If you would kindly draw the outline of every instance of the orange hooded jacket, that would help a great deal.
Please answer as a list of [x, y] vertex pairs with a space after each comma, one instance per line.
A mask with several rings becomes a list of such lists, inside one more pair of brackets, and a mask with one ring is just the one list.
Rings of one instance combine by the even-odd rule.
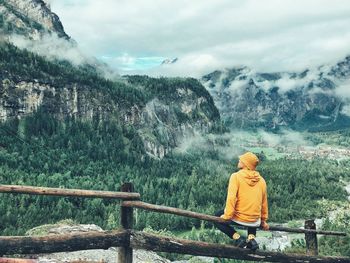
[[260, 176], [259, 172], [246, 169], [242, 169], [236, 173], [232, 174], [229, 181], [228, 192], [224, 214], [221, 218], [228, 220], [235, 220], [248, 223], [260, 220], [265, 222], [268, 218], [268, 209], [266, 185], [265, 180]]

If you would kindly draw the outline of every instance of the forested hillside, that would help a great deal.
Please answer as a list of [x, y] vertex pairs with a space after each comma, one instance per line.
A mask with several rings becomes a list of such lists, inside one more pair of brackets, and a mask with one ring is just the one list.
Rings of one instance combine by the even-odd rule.
[[[245, 67], [213, 72], [199, 80], [192, 78], [175, 78], [132, 75], [120, 76], [105, 64], [87, 54], [82, 54], [77, 43], [66, 33], [58, 16], [51, 11], [46, 0], [0, 0], [0, 184], [119, 191], [122, 182], [131, 182], [143, 201], [210, 214], [224, 207], [229, 176], [237, 170], [237, 156], [251, 147], [268, 150], [274, 140], [273, 147], [288, 151], [294, 139], [275, 140], [279, 135], [297, 137], [307, 145], [320, 145], [350, 147], [350, 118], [348, 112], [349, 101], [334, 93], [338, 86], [347, 82], [350, 75], [350, 56], [331, 67], [321, 67], [315, 71], [307, 70], [297, 73], [257, 73]], [[288, 155], [278, 154], [273, 158], [259, 150], [255, 150], [262, 161], [258, 168], [268, 185], [269, 223], [299, 223], [306, 219], [322, 219], [322, 228], [349, 232], [348, 194], [344, 186], [350, 182], [349, 159], [320, 159], [316, 155], [309, 159], [288, 159]], [[23, 235], [28, 230], [34, 227], [67, 219], [80, 223], [96, 224], [107, 230], [119, 227], [119, 204], [111, 200], [0, 194], [0, 235]], [[135, 210], [135, 229], [153, 231], [204, 241], [222, 243], [232, 242], [213, 227], [211, 223], [175, 216]], [[342, 239], [330, 237], [321, 238], [319, 244], [320, 254], [341, 254], [350, 256], [349, 236]], [[242, 140], [232, 133], [246, 133], [238, 128], [269, 137], [268, 131], [275, 132], [267, 142]], [[302, 243], [295, 243], [291, 249], [305, 251]], [[288, 129], [306, 131], [301, 137]], [[309, 131], [328, 131], [313, 134]], [[299, 144], [292, 147], [305, 147]]]
[[128, 129], [134, 129], [138, 136], [142, 140], [145, 151], [149, 154], [158, 158], [162, 158], [181, 142], [181, 138], [198, 133], [220, 130], [220, 116], [210, 95], [198, 81], [192, 78], [152, 78], [145, 76], [128, 76], [115, 81], [108, 80], [99, 75], [95, 68], [88, 65], [74, 66], [66, 60], [49, 60], [25, 50], [21, 50], [11, 44], [5, 42], [0, 44], [0, 90], [2, 94], [0, 101], [1, 120], [28, 116], [39, 109], [59, 119], [69, 117], [90, 122], [94, 119], [114, 121]]
[[[122, 183], [129, 181], [134, 183], [136, 191], [140, 192], [143, 200], [153, 203], [183, 208], [210, 214], [222, 207], [225, 201], [226, 189], [229, 176], [235, 169], [235, 160], [227, 161], [219, 159], [215, 148], [200, 152], [194, 148], [187, 154], [171, 154], [162, 160], [158, 160], [146, 155], [134, 130], [108, 121], [83, 122], [69, 118], [60, 121], [40, 110], [33, 115], [19, 120], [8, 121], [0, 125], [0, 163], [0, 181], [4, 184], [15, 184], [117, 191]], [[268, 185], [270, 212], [270, 220], [277, 222], [325, 216], [317, 201], [322, 199], [333, 200], [346, 200], [346, 193], [339, 182], [340, 178], [346, 179], [348, 162], [341, 162], [321, 160], [310, 161], [281, 159], [273, 161], [265, 160], [259, 168]], [[55, 222], [61, 219], [71, 218], [81, 223], [94, 223], [106, 228], [115, 228], [118, 223], [118, 209], [114, 202], [99, 199], [87, 200], [76, 198], [36, 197], [31, 196], [2, 194], [0, 199], [1, 219], [1, 234], [7, 235], [22, 234], [31, 227], [46, 223]], [[166, 228], [172, 230], [190, 229], [193, 225], [198, 226], [200, 222], [178, 217], [138, 211], [136, 227], [140, 229], [148, 226], [158, 229]]]
[[350, 56], [346, 57], [334, 64], [320, 66], [314, 69], [306, 69], [299, 72], [258, 72], [247, 67], [239, 67], [215, 71], [202, 77], [202, 82], [212, 95], [225, 123], [234, 128], [263, 128], [269, 130], [277, 130], [281, 128], [291, 128], [296, 130], [319, 131], [331, 131], [350, 127], [350, 118], [346, 111], [348, 101], [346, 93], [341, 92], [342, 87], [348, 85], [350, 68]]

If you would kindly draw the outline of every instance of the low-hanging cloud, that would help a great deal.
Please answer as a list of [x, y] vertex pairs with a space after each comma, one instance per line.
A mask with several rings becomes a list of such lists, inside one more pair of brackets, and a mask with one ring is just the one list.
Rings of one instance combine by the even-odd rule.
[[81, 51], [79, 47], [75, 42], [71, 40], [67, 40], [59, 37], [55, 34], [51, 34], [47, 33], [42, 35], [39, 40], [35, 40], [29, 39], [24, 36], [15, 34], [8, 37], [8, 40], [19, 48], [26, 49], [41, 56], [43, 56], [49, 59], [67, 60], [76, 66], [87, 64], [95, 66], [103, 76], [107, 78], [114, 79], [118, 78], [118, 73], [103, 63], [92, 56]]
[[343, 104], [341, 109], [341, 113], [345, 115], [350, 116], [350, 80], [347, 80], [343, 82], [336, 88], [335, 92], [338, 97], [342, 98]]
[[183, 154], [191, 154], [192, 151], [197, 152], [204, 152], [215, 151], [220, 158], [228, 161], [238, 157], [241, 154], [248, 149], [253, 148], [265, 147], [270, 148], [286, 147], [307, 146], [313, 146], [313, 143], [309, 141], [305, 138], [305, 134], [288, 129], [283, 129], [278, 134], [261, 130], [254, 132], [250, 132], [242, 130], [235, 130], [222, 134], [211, 134], [203, 135], [199, 132], [192, 136], [186, 136], [174, 151]]
[[350, 117], [350, 105], [344, 105], [341, 111], [341, 113], [345, 115]]
[[[180, 58], [175, 64], [144, 71], [142, 72], [157, 75], [189, 75], [197, 77], [219, 68], [246, 65], [260, 72], [301, 70], [327, 63], [334, 63], [350, 52], [350, 33], [348, 29], [350, 25], [350, 2], [345, 0], [330, 1], [326, 0], [309, 0], [305, 1], [283, 0], [267, 0], [263, 1], [255, 0], [242, 1], [220, 0], [201, 0], [185, 1], [153, 0], [149, 1], [133, 0], [116, 1], [112, 0], [51, 0], [51, 7], [61, 18], [66, 30], [81, 46], [83, 50], [99, 58], [107, 55], [116, 59], [112, 61], [114, 67], [121, 68], [125, 66], [119, 58], [126, 54], [133, 58], [148, 57]], [[139, 68], [135, 73], [142, 73]]]
[[261, 82], [257, 81], [258, 84], [266, 91], [274, 87], [278, 87], [279, 88], [279, 92], [282, 93], [286, 92], [290, 90], [307, 86], [313, 81], [317, 80], [320, 73], [320, 69], [315, 69], [308, 71], [305, 76], [301, 77], [296, 77], [290, 74], [286, 73], [281, 73], [279, 74], [279, 78], [275, 80], [265, 80]]
[[337, 95], [341, 98], [345, 99], [350, 100], [350, 79], [345, 81], [341, 83], [340, 83], [336, 90], [336, 95]]
[[285, 146], [289, 145], [298, 146], [307, 146], [311, 144], [304, 136], [302, 133], [295, 131], [287, 129], [283, 129], [279, 134], [276, 134], [268, 132], [261, 130], [257, 133], [260, 137], [263, 143], [264, 143], [269, 146], [275, 147], [278, 146]]
[[67, 60], [71, 62], [75, 65], [79, 65], [87, 62], [87, 57], [79, 50], [75, 44], [62, 38], [60, 38], [54, 34], [47, 34], [42, 36], [39, 40], [32, 40], [20, 35], [11, 35], [9, 38], [10, 42], [11, 42], [19, 48], [26, 49], [37, 54], [53, 59], [63, 59]]

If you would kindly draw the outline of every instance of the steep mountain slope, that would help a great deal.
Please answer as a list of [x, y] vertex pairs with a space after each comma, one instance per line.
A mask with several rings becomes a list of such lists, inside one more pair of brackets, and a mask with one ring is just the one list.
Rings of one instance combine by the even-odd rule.
[[45, 2], [41, 0], [0, 0], [0, 25], [3, 34], [16, 34], [23, 35], [33, 40], [37, 40], [44, 34], [57, 34], [57, 36], [68, 40], [70, 37], [65, 32], [59, 18], [56, 14], [52, 13]]
[[113, 82], [100, 77], [93, 68], [83, 66], [76, 68], [66, 61], [49, 61], [28, 51], [23, 51], [8, 43], [2, 43], [0, 47], [0, 117], [2, 121], [13, 118], [21, 118], [39, 110], [63, 120], [67, 117], [72, 117], [82, 120], [114, 120], [122, 125], [132, 126], [141, 138], [148, 153], [161, 158], [180, 142], [181, 138], [187, 135], [192, 135], [197, 132], [208, 132], [219, 121], [220, 117], [211, 97], [202, 85], [196, 79], [158, 79], [140, 76], [126, 77], [117, 82]]
[[[161, 158], [179, 143], [184, 136], [200, 132], [208, 132], [220, 118], [210, 95], [200, 83], [193, 79], [158, 79], [139, 76], [121, 78], [115, 82], [107, 80], [102, 76], [101, 71], [107, 72], [105, 66], [92, 58], [87, 58], [78, 53], [75, 57], [79, 57], [79, 63], [73, 60], [74, 64], [58, 56], [64, 52], [56, 52], [53, 56], [50, 50], [70, 49], [76, 45], [65, 32], [57, 15], [51, 12], [48, 5], [42, 0], [12, 0], [6, 1], [0, 0], [0, 26], [5, 36], [9, 36], [9, 40], [13, 42], [13, 35], [25, 39], [18, 42], [32, 41], [23, 46], [46, 56], [44, 57], [17, 48], [5, 39], [0, 46], [0, 93], [0, 117], [2, 121], [15, 118], [22, 118], [39, 111], [52, 115], [62, 120], [68, 117], [86, 121], [97, 119], [101, 121], [113, 120], [123, 126], [131, 126], [142, 140], [144, 148], [148, 154]], [[49, 43], [42, 47], [44, 41]], [[49, 51], [42, 52], [43, 47]]]
[[97, 70], [106, 77], [111, 78], [116, 78], [118, 74], [105, 64], [90, 55], [85, 54], [79, 49], [79, 45], [65, 32], [62, 24], [58, 16], [50, 10], [50, 6], [45, 1], [39, 0], [0, 0], [0, 40], [9, 41], [18, 47], [23, 49], [27, 49], [35, 53], [50, 59], [65, 59], [71, 62], [75, 65], [79, 65], [84, 64]]
[[335, 129], [350, 126], [350, 119], [347, 110], [348, 95], [344, 89], [350, 78], [350, 57], [347, 58], [333, 66], [322, 66], [317, 69], [296, 73], [283, 72], [279, 73], [258, 73], [246, 67], [242, 67], [213, 72], [203, 77], [201, 81], [210, 92], [226, 123], [236, 128], [253, 128], [262, 127], [270, 129], [277, 129], [281, 127], [290, 127], [298, 129], [321, 130]]

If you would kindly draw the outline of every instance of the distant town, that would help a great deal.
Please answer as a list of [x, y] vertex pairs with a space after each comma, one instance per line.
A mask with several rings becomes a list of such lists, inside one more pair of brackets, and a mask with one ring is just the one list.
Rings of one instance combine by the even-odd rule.
[[243, 148], [247, 148], [256, 152], [261, 152], [265, 154], [267, 158], [278, 159], [278, 158], [297, 159], [301, 158], [303, 159], [310, 160], [320, 158], [335, 160], [350, 159], [350, 148], [341, 147], [337, 146], [323, 145], [310, 146], [294, 145], [289, 144], [285, 145], [280, 145], [265, 143], [267, 142], [257, 141], [251, 141], [241, 142], [240, 146]]
[[278, 151], [283, 150], [281, 151], [285, 153], [287, 158], [291, 158], [292, 159], [297, 157], [310, 160], [311, 159], [319, 158], [334, 159], [334, 160], [345, 159], [350, 158], [350, 148], [337, 148], [333, 146], [326, 146], [322, 145], [320, 146], [298, 146], [294, 148], [288, 147], [279, 147]]

